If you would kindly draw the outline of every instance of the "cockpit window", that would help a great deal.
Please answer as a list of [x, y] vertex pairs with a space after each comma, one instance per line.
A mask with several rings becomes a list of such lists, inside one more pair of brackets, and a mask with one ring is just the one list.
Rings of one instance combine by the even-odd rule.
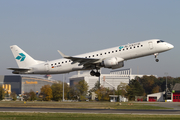
[[161, 43], [165, 41], [162, 40], [158, 40], [160, 41], [157, 41], [157, 43]]

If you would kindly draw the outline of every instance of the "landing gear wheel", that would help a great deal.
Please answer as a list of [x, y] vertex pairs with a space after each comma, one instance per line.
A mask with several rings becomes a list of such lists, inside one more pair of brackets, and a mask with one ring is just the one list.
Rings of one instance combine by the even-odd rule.
[[90, 73], [91, 77], [92, 76], [100, 77], [100, 72], [97, 71], [96, 73], [93, 69]]
[[157, 62], [159, 62], [159, 59], [154, 60]]
[[157, 58], [159, 54], [160, 53], [155, 53], [154, 55], [156, 59], [154, 60], [157, 62], [159, 62], [159, 58], [158, 60]]
[[98, 72], [96, 72], [95, 75], [96, 77], [100, 77], [100, 73]]
[[93, 76], [97, 73], [96, 72], [92, 70], [90, 73], [91, 76]]

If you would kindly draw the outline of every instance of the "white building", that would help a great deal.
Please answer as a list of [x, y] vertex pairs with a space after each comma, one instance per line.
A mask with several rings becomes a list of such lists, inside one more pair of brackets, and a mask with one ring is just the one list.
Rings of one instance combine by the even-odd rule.
[[163, 97], [163, 94], [164, 96], [165, 92], [158, 92], [160, 93], [156, 93], [147, 95], [147, 101], [152, 102], [161, 102], [165, 101]]
[[70, 82], [70, 86], [72, 86], [78, 83], [79, 81], [84, 80], [88, 83], [89, 88], [88, 90], [92, 89], [95, 85], [96, 82], [99, 81], [100, 81], [100, 85], [107, 88], [112, 89], [117, 89], [117, 87], [120, 83], [124, 83], [129, 84], [129, 82], [131, 79], [135, 79], [136, 76], [141, 77], [144, 75], [132, 75], [132, 71], [129, 67], [129, 69], [126, 69], [111, 71], [110, 74], [101, 74], [101, 76], [99, 77], [91, 76], [89, 73], [89, 71], [84, 71], [81, 75], [79, 71], [77, 75], [73, 75], [73, 76], [69, 78]]

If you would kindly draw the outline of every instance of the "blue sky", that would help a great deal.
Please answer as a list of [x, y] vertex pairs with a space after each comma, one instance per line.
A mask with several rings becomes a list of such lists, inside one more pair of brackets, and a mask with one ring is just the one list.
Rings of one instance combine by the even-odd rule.
[[[83, 53], [117, 46], [121, 45], [150, 39], [159, 38], [172, 44], [176, 47], [172, 50], [159, 55], [160, 62], [156, 63], [153, 56], [146, 57], [128, 61], [125, 62], [125, 68], [132, 68], [134, 74], [138, 73], [141, 74], [154, 74], [160, 76], [164, 76], [166, 71], [171, 76], [176, 77], [180, 77], [179, 73], [180, 69], [179, 63], [180, 59], [179, 53], [180, 35], [180, 1], [178, 0], [103, 0], [54, 0], [50, 1], [44, 0], [33, 0], [29, 1], [19, 0], [10, 0], [6, 1], [0, 1], [0, 55], [1, 53], [0, 62], [0, 75], [8, 75], [12, 74], [11, 71], [7, 70], [8, 67], [18, 67], [9, 47], [11, 45], [16, 44], [34, 58], [40, 60], [52, 60], [61, 58], [57, 51], [59, 50], [68, 55], [75, 55]], [[103, 73], [107, 73], [111, 70], [103, 69]], [[58, 79], [62, 75], [57, 75], [53, 78]], [[73, 72], [69, 75], [75, 74]]]

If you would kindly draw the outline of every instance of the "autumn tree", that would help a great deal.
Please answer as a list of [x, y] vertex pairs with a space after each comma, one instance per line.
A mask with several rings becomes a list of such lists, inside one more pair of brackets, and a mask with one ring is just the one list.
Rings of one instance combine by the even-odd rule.
[[109, 101], [110, 97], [109, 99], [109, 95], [110, 95], [114, 94], [114, 90], [107, 88], [106, 88], [102, 86], [100, 88], [95, 91], [95, 92], [97, 95], [98, 100], [103, 101]]
[[157, 84], [157, 86], [153, 88], [151, 93], [158, 93], [160, 89], [160, 88]]
[[43, 100], [48, 101], [50, 101], [51, 100], [53, 96], [52, 95], [52, 90], [50, 85], [45, 85], [43, 86], [42, 86], [40, 95], [44, 96], [43, 97]]

